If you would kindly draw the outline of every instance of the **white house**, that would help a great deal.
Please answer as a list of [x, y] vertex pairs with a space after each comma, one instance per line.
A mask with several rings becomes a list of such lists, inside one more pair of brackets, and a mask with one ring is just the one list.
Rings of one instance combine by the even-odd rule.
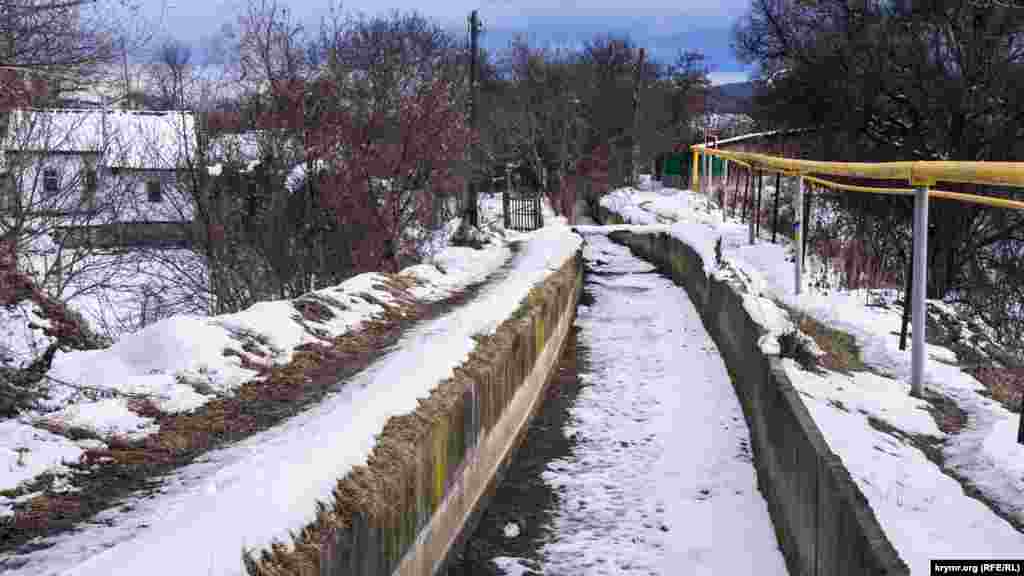
[[[78, 110], [66, 109], [50, 110], [26, 109], [9, 112], [5, 122], [0, 119], [3, 136], [0, 146], [0, 213], [8, 218], [46, 216], [59, 218], [66, 227], [95, 235], [116, 229], [118, 237], [132, 243], [132, 238], [153, 239], [155, 230], [182, 229], [180, 223], [192, 221], [193, 207], [187, 179], [194, 173], [198, 145], [193, 113], [182, 111], [155, 112], [151, 111], [93, 109]], [[108, 238], [103, 243], [119, 243]], [[123, 238], [127, 229], [129, 238]]]
[[728, 138], [744, 134], [752, 131], [756, 124], [751, 116], [744, 114], [708, 112], [696, 116], [691, 120], [690, 127], [696, 132], [701, 133], [705, 129], [712, 131], [720, 138]]

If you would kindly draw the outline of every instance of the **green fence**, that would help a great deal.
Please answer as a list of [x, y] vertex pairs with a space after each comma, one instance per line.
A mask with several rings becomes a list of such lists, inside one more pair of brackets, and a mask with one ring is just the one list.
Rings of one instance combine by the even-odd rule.
[[[688, 156], [684, 154], [675, 154], [668, 157], [665, 166], [664, 173], [671, 176], [688, 174], [686, 169], [687, 165]], [[711, 175], [715, 177], [720, 177], [724, 175], [724, 160], [713, 156], [712, 161]], [[702, 162], [699, 169], [702, 178], [705, 170]]]

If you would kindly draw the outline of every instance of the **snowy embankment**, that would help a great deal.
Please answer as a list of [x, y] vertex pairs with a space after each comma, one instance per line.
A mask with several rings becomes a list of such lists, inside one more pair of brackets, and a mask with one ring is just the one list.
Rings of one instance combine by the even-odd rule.
[[[61, 474], [67, 471], [61, 462], [78, 460], [86, 450], [103, 446], [103, 441], [90, 438], [77, 441], [45, 430], [83, 429], [103, 439], [122, 438], [137, 440], [157, 431], [153, 419], [137, 415], [130, 406], [132, 398], [146, 397], [165, 413], [188, 412], [258, 376], [256, 371], [242, 366], [241, 355], [225, 354], [225, 350], [248, 350], [248, 358], [268, 365], [289, 363], [297, 345], [323, 340], [305, 328], [310, 323], [327, 339], [357, 328], [365, 321], [385, 311], [378, 302], [391, 302], [395, 297], [383, 288], [389, 281], [383, 274], [365, 273], [333, 287], [316, 291], [297, 300], [261, 302], [239, 313], [210, 317], [181, 315], [164, 319], [126, 336], [104, 350], [57, 352], [47, 375], [49, 391], [40, 410], [24, 413], [17, 419], [0, 423], [0, 451], [8, 464], [0, 468], [0, 490], [8, 490], [45, 472]], [[454, 247], [437, 256], [432, 265], [420, 265], [404, 270], [402, 275], [422, 282], [409, 291], [423, 300], [439, 299], [454, 290], [479, 281], [502, 265], [511, 254], [505, 245], [482, 251]], [[302, 302], [319, 302], [331, 308], [333, 317], [317, 322], [305, 321], [295, 305]], [[29, 335], [16, 332], [16, 341], [21, 348], [38, 347]], [[11, 501], [0, 495], [0, 515], [9, 514]]]
[[[146, 398], [164, 413], [188, 412], [220, 396], [227, 395], [259, 374], [243, 364], [242, 359], [269, 366], [289, 363], [297, 346], [329, 339], [357, 328], [385, 310], [380, 304], [394, 302], [395, 296], [385, 288], [391, 280], [383, 274], [367, 273], [294, 300], [261, 302], [241, 312], [213, 317], [177, 315], [156, 322], [132, 334], [125, 335], [106, 350], [56, 352], [43, 384], [48, 389], [39, 410], [23, 413], [18, 418], [0, 422], [0, 491], [11, 490], [44, 474], [59, 476], [69, 473], [63, 462], [77, 462], [87, 450], [101, 448], [111, 439], [139, 440], [158, 431], [153, 419], [134, 413], [131, 399]], [[405, 268], [398, 277], [415, 282], [406, 293], [422, 301], [437, 301], [490, 275], [508, 260], [512, 252], [498, 238], [484, 250], [446, 246], [457, 220], [434, 238], [430, 263]], [[55, 340], [42, 332], [49, 324], [28, 300], [10, 309], [0, 308], [0, 365], [23, 368]], [[0, 517], [12, 514], [12, 504], [40, 495], [38, 491], [11, 498], [0, 495]], [[331, 313], [316, 320], [305, 320], [300, 309], [307, 303], [325, 306]], [[481, 211], [485, 217], [500, 209], [500, 197], [483, 196]], [[97, 438], [70, 439], [84, 434], [54, 434], [77, 429]], [[50, 489], [60, 492], [68, 487], [58, 479]]]
[[[793, 322], [776, 302], [854, 336], [870, 372], [816, 374], [805, 371], [793, 360], [784, 360], [785, 369], [826, 438], [872, 506], [883, 529], [914, 574], [927, 574], [933, 558], [1019, 558], [1024, 547], [1024, 535], [978, 500], [969, 496], [959, 482], [947, 474], [910, 441], [910, 436], [940, 442], [945, 466], [965, 479], [1002, 510], [1024, 523], [1024, 447], [1016, 443], [1017, 416], [983, 394], [984, 386], [954, 365], [957, 356], [946, 348], [929, 345], [924, 385], [930, 392], [952, 399], [968, 416], [960, 432], [946, 434], [938, 428], [926, 402], [909, 396], [910, 352], [897, 349], [901, 307], [866, 306], [864, 291], [817, 291], [808, 282], [820, 265], [810, 254], [802, 294], [794, 295], [792, 251], [787, 244], [773, 244], [763, 239], [749, 246], [747, 225], [726, 217], [702, 195], [676, 189], [654, 193], [622, 188], [604, 198], [601, 204], [635, 224], [663, 224], [644, 228], [665, 231], [694, 248], [703, 257], [705, 271], [718, 275], [731, 273], [715, 267], [715, 242], [722, 239], [723, 261], [740, 275], [750, 291], [745, 303], [752, 316], [775, 336], [791, 330]], [[929, 302], [929, 306], [943, 307], [942, 302]], [[766, 340], [764, 346], [778, 346]]]
[[[167, 478], [155, 499], [132, 499], [128, 512], [108, 511], [77, 533], [56, 537], [52, 546], [17, 559], [27, 561], [14, 574], [193, 574], [242, 574], [241, 550], [267, 547], [273, 540], [288, 541], [289, 531], [297, 531], [315, 518], [316, 501], [328, 501], [337, 482], [354, 466], [364, 463], [388, 417], [411, 412], [436, 384], [453, 373], [475, 347], [474, 335], [492, 333], [518, 306], [529, 290], [574, 255], [581, 241], [561, 220], [547, 216], [551, 225], [533, 233], [517, 235], [522, 244], [505, 280], [488, 285], [474, 300], [437, 319], [417, 325], [403, 335], [395, 349], [349, 380], [343, 389], [302, 414], [225, 449], [211, 452]], [[452, 270], [467, 258], [449, 259]]]
[[584, 254], [590, 271], [585, 286], [593, 301], [577, 309], [578, 344], [585, 358], [579, 395], [571, 406], [563, 434], [579, 438], [568, 456], [549, 462], [542, 477], [560, 495], [551, 523], [544, 531], [538, 561], [500, 556], [494, 560], [506, 573], [521, 573], [526, 567], [545, 574], [748, 574], [783, 575], [787, 573], [764, 498], [759, 493], [749, 450], [749, 431], [723, 361], [687, 294], [649, 265], [601, 234], [587, 234]]

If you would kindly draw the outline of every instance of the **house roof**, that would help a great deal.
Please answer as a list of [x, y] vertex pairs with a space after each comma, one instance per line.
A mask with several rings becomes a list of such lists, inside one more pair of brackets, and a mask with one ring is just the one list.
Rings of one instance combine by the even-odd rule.
[[228, 163], [233, 162], [241, 164], [247, 164], [261, 159], [260, 139], [268, 136], [257, 131], [249, 131], [238, 133], [224, 133], [210, 138], [208, 152], [210, 161], [216, 163]]
[[53, 110], [23, 109], [11, 111], [8, 128], [3, 138], [3, 149], [8, 152], [94, 153], [101, 155], [103, 165], [114, 168], [155, 169], [170, 169], [180, 165], [196, 151], [195, 115], [186, 111], [149, 111], [92, 109], [88, 110], [62, 109]]

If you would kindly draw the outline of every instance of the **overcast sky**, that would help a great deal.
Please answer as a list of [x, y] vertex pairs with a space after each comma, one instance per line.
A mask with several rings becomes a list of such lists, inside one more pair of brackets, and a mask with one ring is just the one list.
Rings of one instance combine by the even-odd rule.
[[[361, 12], [371, 15], [396, 9], [403, 11], [416, 10], [452, 30], [465, 34], [467, 16], [472, 9], [479, 9], [484, 26], [483, 46], [490, 49], [504, 48], [515, 35], [526, 34], [537, 44], [577, 46], [601, 32], [627, 32], [657, 58], [668, 61], [681, 49], [699, 49], [706, 55], [716, 82], [746, 80], [746, 67], [737, 62], [730, 47], [730, 32], [733, 22], [745, 10], [749, 0], [591, 0], [587, 1], [561, 0], [443, 0], [434, 2], [419, 0], [350, 0], [340, 5], [342, 13]], [[141, 0], [145, 16], [158, 30], [197, 45], [203, 37], [213, 35], [225, 23], [233, 23], [244, 0]], [[314, 27], [328, 11], [329, 0], [282, 0], [309, 26]]]

